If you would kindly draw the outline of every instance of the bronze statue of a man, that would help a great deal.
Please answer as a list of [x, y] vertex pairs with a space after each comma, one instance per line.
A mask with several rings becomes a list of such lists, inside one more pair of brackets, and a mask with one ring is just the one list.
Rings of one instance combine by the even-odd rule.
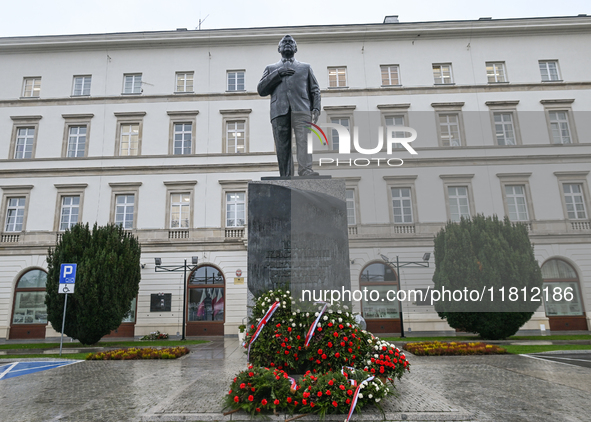
[[303, 63], [295, 60], [294, 55], [297, 51], [297, 45], [294, 39], [289, 35], [285, 35], [279, 43], [278, 50], [282, 57], [280, 61], [266, 67], [257, 88], [259, 95], [264, 96], [271, 95], [270, 114], [279, 168], [281, 177], [289, 177], [294, 175], [294, 166], [291, 145], [291, 139], [292, 127], [295, 133], [297, 151], [298, 171], [299, 176], [319, 176], [312, 169], [312, 155], [307, 153], [307, 137], [309, 122], [316, 123], [320, 113], [321, 101], [319, 85], [309, 64]]

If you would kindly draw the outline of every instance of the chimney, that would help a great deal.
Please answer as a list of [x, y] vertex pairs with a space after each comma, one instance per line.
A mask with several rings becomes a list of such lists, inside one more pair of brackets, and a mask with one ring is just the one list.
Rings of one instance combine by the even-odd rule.
[[385, 16], [384, 21], [383, 23], [386, 24], [399, 23], [399, 16], [397, 15], [392, 15], [388, 16]]

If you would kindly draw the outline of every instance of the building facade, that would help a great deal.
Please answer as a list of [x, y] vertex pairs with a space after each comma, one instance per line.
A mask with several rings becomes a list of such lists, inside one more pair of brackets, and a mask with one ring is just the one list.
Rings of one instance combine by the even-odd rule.
[[[352, 288], [425, 289], [432, 285], [433, 267], [397, 269], [381, 260], [420, 261], [424, 253], [433, 251], [433, 236], [449, 221], [480, 214], [504, 216], [527, 225], [547, 286], [573, 286], [574, 300], [545, 302], [523, 329], [588, 329], [591, 319], [591, 199], [589, 187], [591, 164], [591, 78], [588, 71], [591, 59], [580, 52], [591, 40], [591, 17], [578, 17], [244, 29], [0, 38], [0, 225], [0, 338], [57, 336], [47, 321], [43, 301], [47, 251], [67, 228], [78, 222], [118, 223], [138, 236], [142, 246], [142, 281], [132, 312], [116, 335], [142, 335], [158, 330], [174, 334], [182, 331], [183, 298], [187, 295], [187, 335], [235, 335], [246, 314], [247, 268], [247, 183], [278, 174], [269, 114], [269, 101], [255, 91], [265, 65], [280, 60], [275, 46], [287, 32], [298, 41], [297, 59], [311, 64], [322, 90], [321, 123], [338, 123], [356, 134], [360, 148], [375, 148], [379, 138], [407, 136], [384, 128], [403, 125], [417, 130], [414, 156], [403, 148], [379, 148], [372, 154], [338, 154], [339, 133], [327, 130], [328, 146], [314, 145], [315, 170], [346, 181]], [[404, 330], [427, 332], [451, 331], [426, 302], [403, 302]], [[393, 332], [399, 329], [399, 304], [356, 303], [355, 310], [363, 313], [374, 331]], [[198, 256], [198, 269], [189, 273], [185, 293], [183, 272], [155, 272], [155, 257], [165, 265], [179, 265]]]

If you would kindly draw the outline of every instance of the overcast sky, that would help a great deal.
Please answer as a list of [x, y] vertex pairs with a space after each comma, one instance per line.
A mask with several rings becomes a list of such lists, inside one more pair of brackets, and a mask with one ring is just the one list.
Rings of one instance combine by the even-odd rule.
[[197, 29], [202, 18], [202, 29], [237, 28], [276, 26], [369, 23], [382, 23], [385, 15], [399, 15], [400, 22], [477, 19], [481, 17], [504, 18], [554, 16], [571, 16], [583, 13], [591, 14], [591, 0], [494, 0], [490, 1], [468, 0], [343, 0], [339, 1], [303, 0], [288, 1], [274, 0], [172, 0], [36, 0], [18, 1], [4, 0], [0, 14], [0, 37], [17, 36], [152, 31], [173, 30], [177, 28]]

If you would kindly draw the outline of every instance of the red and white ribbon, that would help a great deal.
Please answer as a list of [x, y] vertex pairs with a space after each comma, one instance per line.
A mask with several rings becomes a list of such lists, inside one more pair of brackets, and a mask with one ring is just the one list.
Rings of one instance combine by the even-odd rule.
[[[343, 366], [341, 371], [342, 375], [344, 375], [346, 378], [345, 369], [345, 368], [350, 369], [353, 373], [355, 370], [355, 368], [347, 366]], [[348, 379], [351, 385], [356, 386], [357, 386], [357, 384], [356, 380], [352, 379]]]
[[260, 333], [266, 324], [270, 319], [275, 311], [279, 306], [281, 302], [275, 302], [269, 309], [263, 317], [259, 323], [253, 335], [250, 340], [248, 350], [247, 359], [248, 363], [249, 361], [250, 348], [252, 344], [258, 337]]
[[291, 382], [290, 390], [295, 393], [297, 389], [297, 384], [295, 379], [291, 377], [287, 377]]
[[351, 404], [350, 410], [347, 417], [344, 422], [348, 422], [350, 419], [356, 406], [361, 387], [365, 384], [371, 381], [376, 377], [374, 376], [370, 376], [365, 380], [360, 383], [357, 387], [354, 394], [352, 403]]
[[326, 309], [329, 303], [325, 302], [315, 302], [315, 304], [321, 303], [325, 304], [324, 305], [318, 316], [315, 321], [311, 326], [308, 331], [308, 332], [306, 336], [305, 343], [306, 348], [308, 346], [313, 336], [319, 321]]

